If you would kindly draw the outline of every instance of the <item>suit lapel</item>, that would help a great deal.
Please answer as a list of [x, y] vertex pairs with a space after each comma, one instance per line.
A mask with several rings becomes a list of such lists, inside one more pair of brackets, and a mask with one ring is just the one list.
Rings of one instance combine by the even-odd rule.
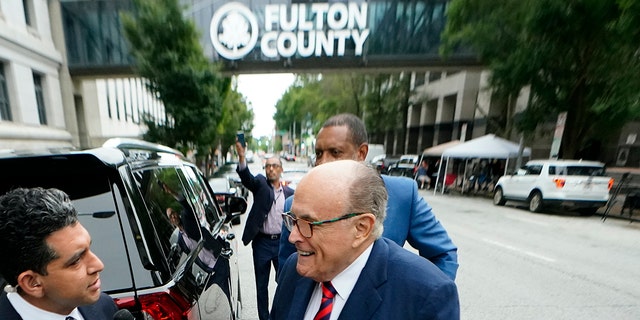
[[295, 291], [292, 298], [291, 307], [287, 319], [303, 319], [316, 282], [308, 278], [301, 277], [297, 282], [295, 287]]
[[339, 320], [360, 319], [371, 319], [376, 310], [378, 309], [382, 301], [382, 297], [379, 292], [380, 287], [386, 284], [387, 280], [387, 268], [388, 246], [383, 240], [379, 239], [374, 242], [373, 248], [367, 262], [360, 275], [355, 286], [339, 316]]
[[19, 320], [23, 319], [20, 316], [10, 303], [6, 295], [7, 294], [5, 294], [0, 297], [0, 319], [5, 320]]

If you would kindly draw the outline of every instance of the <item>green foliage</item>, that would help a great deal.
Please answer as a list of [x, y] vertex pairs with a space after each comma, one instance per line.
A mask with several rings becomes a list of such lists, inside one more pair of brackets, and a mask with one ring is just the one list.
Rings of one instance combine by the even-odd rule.
[[559, 112], [568, 111], [560, 154], [566, 158], [595, 156], [580, 153], [580, 147], [590, 140], [602, 141], [627, 121], [639, 117], [640, 61], [638, 53], [640, 12], [638, 1], [628, 0], [609, 1], [591, 0], [558, 1], [554, 0], [453, 0], [450, 4], [441, 53], [445, 55], [461, 46], [472, 48], [489, 67], [492, 72], [490, 83], [494, 92], [500, 96], [517, 96], [521, 89], [529, 85], [531, 90], [530, 104], [518, 124], [520, 131], [532, 132], [541, 121], [554, 121]]
[[252, 123], [254, 115], [253, 110], [248, 109], [245, 97], [235, 91], [230, 91], [226, 96], [223, 103], [222, 114], [216, 128], [216, 133], [219, 144], [224, 152], [226, 150], [235, 144], [237, 130], [241, 130], [245, 132], [245, 138], [248, 144], [251, 144], [252, 140], [250, 134], [253, 128], [253, 123]]
[[386, 131], [396, 129], [406, 115], [408, 107], [409, 87], [409, 79], [406, 75], [398, 74], [367, 74], [331, 73], [321, 75], [309, 74], [297, 75], [295, 82], [285, 93], [276, 105], [275, 121], [279, 130], [290, 130], [293, 126], [293, 122], [300, 123], [308, 122], [313, 134], [318, 132], [323, 122], [333, 115], [346, 112], [355, 114], [363, 118], [370, 135], [382, 134]]
[[198, 32], [193, 22], [185, 19], [177, 0], [134, 0], [135, 10], [131, 12], [122, 14], [122, 18], [125, 34], [130, 44], [131, 51], [136, 60], [136, 73], [149, 80], [149, 89], [157, 94], [163, 103], [167, 117], [165, 123], [155, 124], [148, 117], [143, 117], [149, 130], [143, 138], [185, 151], [196, 149], [200, 155], [208, 154], [215, 139], [218, 120], [221, 116], [223, 102], [230, 89], [230, 79], [221, 76], [217, 66], [212, 65], [205, 57], [199, 43]]

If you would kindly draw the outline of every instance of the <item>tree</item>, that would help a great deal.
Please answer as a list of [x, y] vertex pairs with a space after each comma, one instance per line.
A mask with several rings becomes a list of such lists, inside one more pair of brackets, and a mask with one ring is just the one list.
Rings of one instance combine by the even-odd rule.
[[640, 61], [638, 52], [640, 36], [637, 26], [640, 19], [640, 5], [637, 1], [623, 0], [614, 1], [582, 0], [561, 1], [549, 0], [454, 0], [449, 4], [447, 25], [443, 34], [443, 45], [440, 52], [445, 55], [456, 48], [467, 47], [477, 52], [482, 62], [486, 63], [492, 73], [490, 85], [499, 96], [513, 98], [526, 86], [530, 86], [531, 92], [528, 106], [517, 125], [519, 130], [529, 133], [533, 132], [539, 123], [554, 120], [560, 112], [568, 112], [559, 156], [567, 158], [597, 158], [599, 152], [582, 148], [590, 143], [597, 144], [616, 132], [613, 128], [619, 128], [627, 121], [640, 116], [640, 77]]
[[249, 109], [246, 102], [246, 98], [236, 91], [235, 90], [229, 92], [225, 97], [223, 104], [222, 113], [216, 128], [216, 145], [220, 147], [220, 151], [225, 152], [235, 144], [237, 130], [241, 130], [245, 132], [247, 144], [251, 144], [251, 138], [249, 135], [253, 128], [253, 119], [254, 115], [253, 110]]
[[310, 116], [313, 133], [318, 132], [323, 122], [333, 115], [346, 112], [355, 114], [362, 118], [366, 125], [372, 141], [384, 140], [383, 136], [388, 132], [393, 131], [395, 135], [401, 139], [405, 138], [405, 128], [401, 124], [407, 122], [410, 92], [409, 87], [409, 77], [403, 73], [391, 74], [333, 73], [320, 75], [298, 75], [295, 82], [285, 93], [276, 105], [276, 113], [274, 117], [277, 127], [289, 130], [293, 127], [294, 122], [298, 123]]
[[230, 78], [220, 76], [218, 66], [212, 64], [207, 60], [199, 43], [198, 32], [193, 22], [185, 19], [177, 0], [133, 0], [134, 8], [132, 12], [122, 14], [123, 27], [131, 48], [131, 52], [136, 61], [135, 69], [140, 76], [147, 79], [149, 89], [157, 95], [164, 105], [167, 116], [164, 123], [153, 123], [149, 117], [143, 118], [148, 128], [145, 139], [165, 144], [185, 152], [195, 150], [200, 158], [208, 157], [212, 150], [211, 146], [215, 143], [217, 124], [220, 118], [225, 97], [230, 90]]

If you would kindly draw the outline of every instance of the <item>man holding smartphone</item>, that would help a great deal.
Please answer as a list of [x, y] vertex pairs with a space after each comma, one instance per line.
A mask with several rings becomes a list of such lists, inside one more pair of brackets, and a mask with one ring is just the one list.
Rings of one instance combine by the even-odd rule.
[[269, 320], [269, 303], [268, 284], [272, 265], [277, 276], [279, 268], [278, 253], [285, 199], [294, 194], [294, 190], [280, 183], [280, 178], [283, 170], [282, 163], [278, 157], [267, 158], [265, 164], [265, 175], [260, 174], [256, 176], [252, 175], [246, 163], [246, 144], [242, 144], [245, 135], [239, 133], [236, 142], [236, 149], [239, 159], [237, 171], [243, 185], [253, 193], [254, 200], [246, 221], [242, 239], [244, 245], [252, 244], [253, 261], [256, 287], [258, 314], [260, 320]]

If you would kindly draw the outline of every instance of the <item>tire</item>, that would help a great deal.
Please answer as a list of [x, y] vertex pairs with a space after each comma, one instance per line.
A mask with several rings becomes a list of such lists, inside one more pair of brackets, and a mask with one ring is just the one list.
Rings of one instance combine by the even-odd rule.
[[543, 199], [541, 193], [538, 191], [534, 191], [530, 197], [529, 202], [529, 209], [531, 212], [538, 213], [542, 211], [543, 207]]
[[493, 204], [498, 206], [502, 206], [505, 205], [506, 201], [504, 197], [502, 188], [501, 187], [497, 187], [494, 192], [493, 200]]

